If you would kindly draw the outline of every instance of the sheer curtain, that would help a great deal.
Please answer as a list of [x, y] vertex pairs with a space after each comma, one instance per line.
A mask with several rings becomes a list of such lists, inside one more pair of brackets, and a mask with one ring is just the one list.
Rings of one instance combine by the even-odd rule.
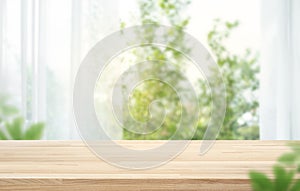
[[26, 118], [26, 123], [29, 124], [37, 121], [41, 121], [45, 122], [46, 126], [44, 139], [79, 139], [73, 118], [72, 101], [73, 83], [79, 64], [90, 48], [103, 37], [119, 28], [119, 13], [118, 0], [113, 1], [97, 0], [0, 0], [0, 84], [1, 92], [10, 96], [10, 101], [19, 107], [22, 115]]
[[260, 133], [261, 139], [276, 139], [293, 140], [300, 139], [300, 88], [299, 84], [300, 80], [300, 36], [300, 24], [299, 20], [300, 16], [300, 1], [296, 0], [266, 0], [262, 2], [262, 37], [261, 70], [261, 75], [260, 126]]

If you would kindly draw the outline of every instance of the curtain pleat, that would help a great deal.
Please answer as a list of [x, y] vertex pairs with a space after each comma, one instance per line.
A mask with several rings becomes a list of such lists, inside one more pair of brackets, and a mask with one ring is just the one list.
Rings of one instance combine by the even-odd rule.
[[272, 139], [279, 140], [300, 139], [300, 135], [299, 131], [300, 127], [299, 114], [299, 106], [300, 102], [299, 95], [299, 63], [299, 34], [299, 24], [298, 17], [299, 19], [300, 3], [296, 0], [266, 0], [262, 2], [262, 35], [261, 70], [260, 106], [260, 138], [264, 140]]

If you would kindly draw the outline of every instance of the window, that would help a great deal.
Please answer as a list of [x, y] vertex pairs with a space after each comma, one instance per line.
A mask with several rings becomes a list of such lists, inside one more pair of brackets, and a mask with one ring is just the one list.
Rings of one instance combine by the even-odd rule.
[[[299, 139], [300, 135], [299, 124], [300, 103], [298, 99], [300, 92], [298, 87], [299, 57], [298, 51], [300, 43], [299, 34], [300, 27], [297, 21], [299, 15], [300, 3], [295, 0], [286, 1], [282, 0], [270, 1], [249, 0], [245, 1], [233, 0], [222, 1], [218, 0], [207, 1], [185, 0], [176, 1], [116, 0], [112, 1], [98, 0], [1, 0], [0, 5], [0, 78], [1, 94], [9, 97], [8, 101], [10, 105], [16, 106], [28, 125], [41, 121], [45, 123], [44, 139], [79, 139], [73, 115], [72, 102], [74, 79], [81, 62], [90, 50], [96, 43], [109, 34], [122, 28], [150, 22], [157, 22], [163, 25], [179, 25], [196, 38], [209, 50], [220, 67], [227, 87], [227, 111], [219, 139]], [[131, 98], [132, 115], [141, 120], [146, 120], [149, 115], [146, 105], [154, 97], [157, 84], [146, 83], [135, 92]], [[148, 136], [135, 135], [123, 129], [111, 131], [115, 139], [167, 139], [176, 127], [174, 119], [170, 118], [162, 130]], [[211, 110], [209, 97], [200, 96], [199, 102], [202, 106], [198, 127], [194, 139], [201, 139], [208, 123]], [[157, 57], [162, 56], [172, 60], [172, 52], [167, 53], [161, 50], [151, 48], [135, 50], [118, 58], [120, 63], [129, 63], [132, 56], [141, 55], [146, 51], [154, 52], [158, 51]], [[105, 126], [111, 127], [116, 125], [111, 118], [107, 117], [100, 107], [96, 112], [104, 120]], [[172, 106], [171, 115], [176, 118], [177, 108], [175, 96], [172, 103], [165, 99], [165, 105]], [[209, 94], [209, 89], [202, 83], [198, 83], [199, 95]], [[187, 76], [194, 76], [203, 79], [200, 75], [187, 67]], [[162, 83], [161, 87], [169, 99], [173, 94]], [[112, 77], [119, 71], [111, 70]], [[148, 90], [142, 98], [140, 92]]]

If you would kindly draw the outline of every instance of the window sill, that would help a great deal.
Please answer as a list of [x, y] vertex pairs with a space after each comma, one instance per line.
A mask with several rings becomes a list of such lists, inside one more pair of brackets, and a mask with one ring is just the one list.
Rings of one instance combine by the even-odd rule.
[[[249, 170], [256, 170], [271, 174], [272, 166], [275, 162], [278, 156], [289, 150], [286, 141], [217, 141], [210, 151], [203, 156], [198, 155], [201, 141], [192, 141], [186, 150], [173, 160], [166, 164], [157, 168], [146, 170], [127, 170], [114, 167], [108, 164], [95, 156], [81, 141], [0, 141], [0, 190], [61, 190], [68, 191], [83, 190], [87, 191], [92, 190], [200, 190], [251, 190], [248, 174]], [[135, 147], [144, 147], [159, 145], [161, 141], [120, 141], [120, 144], [124, 144]]]

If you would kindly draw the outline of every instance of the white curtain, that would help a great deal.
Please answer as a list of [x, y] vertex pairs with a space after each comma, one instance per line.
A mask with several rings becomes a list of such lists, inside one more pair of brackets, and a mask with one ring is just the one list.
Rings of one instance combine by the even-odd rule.
[[300, 16], [300, 1], [296, 0], [263, 0], [261, 14], [262, 22], [262, 39], [261, 66], [260, 123], [260, 135], [261, 139], [290, 140], [295, 140], [300, 139], [300, 54], [300, 24], [299, 20]]
[[0, 89], [3, 89], [3, 68], [2, 70], [3, 66], [3, 38], [4, 40], [3, 35], [4, 37], [3, 33], [3, 29], [4, 13], [5, 1], [0, 1]]
[[26, 118], [26, 124], [42, 121], [46, 124], [44, 139], [79, 139], [74, 120], [72, 107], [73, 83], [79, 64], [90, 48], [98, 41], [111, 32], [119, 29], [119, 11], [118, 0], [111, 1], [99, 0], [0, 0], [0, 93], [9, 95], [10, 101], [19, 107], [22, 115]]

